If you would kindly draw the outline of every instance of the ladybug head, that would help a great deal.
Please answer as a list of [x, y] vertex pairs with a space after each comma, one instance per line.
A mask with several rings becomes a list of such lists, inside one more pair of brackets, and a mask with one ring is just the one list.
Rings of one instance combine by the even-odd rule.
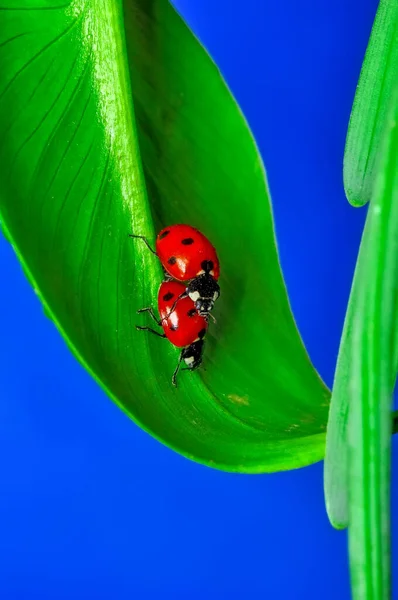
[[188, 294], [194, 303], [197, 311], [200, 316], [207, 317], [213, 308], [215, 302], [220, 295], [220, 287], [213, 277], [207, 273], [203, 273], [191, 281], [187, 288]]
[[199, 298], [195, 303], [195, 307], [199, 315], [204, 317], [208, 317], [214, 306], [214, 304], [215, 300], [211, 298]]
[[182, 358], [184, 361], [188, 370], [194, 370], [200, 366], [202, 362], [202, 358], [204, 343], [203, 339], [200, 339], [184, 349], [182, 354]]
[[181, 370], [187, 370], [192, 371], [196, 369], [201, 365], [204, 345], [204, 341], [203, 338], [206, 330], [205, 329], [198, 335], [204, 334], [199, 339], [183, 349], [181, 354], [180, 359], [174, 372], [172, 379], [172, 384], [177, 388], [177, 382], [176, 378], [182, 361], [184, 361], [186, 367]]

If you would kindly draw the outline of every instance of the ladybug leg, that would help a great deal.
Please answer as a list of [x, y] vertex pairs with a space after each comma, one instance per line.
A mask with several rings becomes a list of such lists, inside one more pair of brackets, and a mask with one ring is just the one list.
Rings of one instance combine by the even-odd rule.
[[153, 311], [152, 307], [147, 307], [149, 308], [143, 308], [138, 310], [137, 313], [139, 313], [148, 312], [152, 319], [160, 326], [161, 326], [162, 322], [161, 320], [157, 318]]
[[188, 296], [188, 295], [187, 291], [184, 291], [184, 292], [180, 294], [174, 302], [168, 314], [167, 313], [167, 318], [173, 313], [179, 300]]
[[177, 380], [176, 382], [177, 375], [180, 369], [181, 363], [183, 359], [183, 357], [184, 351], [182, 351], [179, 358], [178, 362], [172, 377], [172, 383], [174, 387], [177, 387]]
[[151, 252], [155, 255], [157, 256], [157, 255], [156, 251], [153, 250], [148, 241], [144, 236], [129, 234], [129, 237], [143, 240], [146, 245]]
[[164, 282], [172, 281], [173, 279], [173, 278], [163, 267], [164, 278]]
[[175, 370], [172, 378], [172, 382], [175, 387], [177, 387], [176, 378], [177, 375], [179, 371], [191, 371], [191, 372], [197, 368], [195, 367], [185, 367], [181, 368], [182, 356], [180, 356], [179, 361]]
[[142, 331], [147, 331], [152, 333], [157, 336], [162, 338], [166, 338], [166, 336], [164, 333], [162, 334], [146, 326], [140, 326], [136, 325], [136, 329]]

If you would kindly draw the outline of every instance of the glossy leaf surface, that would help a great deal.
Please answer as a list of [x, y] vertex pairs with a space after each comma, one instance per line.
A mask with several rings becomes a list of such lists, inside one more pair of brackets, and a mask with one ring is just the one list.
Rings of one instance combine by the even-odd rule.
[[[322, 458], [329, 394], [309, 361], [291, 313], [277, 255], [269, 195], [263, 166], [249, 129], [214, 63], [166, 0], [132, 0], [124, 5], [108, 0], [66, 2], [51, 0], [0, 2], [0, 149], [3, 174], [0, 184], [0, 211], [4, 228], [45, 306], [79, 359], [123, 409], [147, 431], [185, 455], [215, 467], [234, 471], [257, 472], [294, 468]], [[201, 229], [217, 247], [221, 263], [221, 297], [217, 302], [217, 325], [210, 324], [203, 370], [195, 373], [181, 373], [178, 390], [171, 387], [171, 377], [179, 352], [165, 341], [136, 331], [135, 324], [148, 324], [144, 315], [136, 315], [137, 308], [155, 304], [162, 273], [158, 263], [142, 244], [127, 237], [130, 232], [147, 235], [153, 243], [155, 229], [177, 222], [187, 222]]]
[[397, 0], [380, 0], [380, 2], [362, 68], [349, 125], [344, 158], [344, 185], [348, 200], [355, 206], [361, 206], [369, 201], [373, 190], [376, 173], [375, 169], [379, 152], [382, 144], [382, 138], [390, 104], [390, 99], [395, 85], [398, 80], [398, 4]]

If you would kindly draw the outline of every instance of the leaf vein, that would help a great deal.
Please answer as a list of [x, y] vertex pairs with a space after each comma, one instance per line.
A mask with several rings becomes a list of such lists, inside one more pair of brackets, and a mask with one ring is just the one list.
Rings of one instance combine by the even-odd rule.
[[75, 19], [73, 21], [68, 27], [52, 40], [44, 46], [20, 68], [6, 85], [2, 92], [0, 94], [0, 100], [15, 82], [19, 76], [41, 56], [55, 44], [58, 42], [70, 32], [82, 18], [82, 14]]

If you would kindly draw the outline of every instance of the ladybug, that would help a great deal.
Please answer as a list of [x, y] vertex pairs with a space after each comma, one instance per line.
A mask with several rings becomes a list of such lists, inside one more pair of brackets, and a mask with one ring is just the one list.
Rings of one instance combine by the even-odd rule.
[[208, 316], [220, 294], [220, 288], [217, 282], [220, 273], [219, 260], [215, 249], [208, 239], [197, 229], [188, 225], [178, 224], [161, 229], [156, 240], [156, 251], [152, 249], [146, 238], [142, 236], [130, 234], [130, 237], [142, 239], [153, 254], [159, 257], [167, 277], [183, 282], [189, 282], [184, 291], [180, 294], [179, 300], [187, 296], [192, 300], [199, 315], [204, 317]]
[[135, 326], [139, 330], [148, 331], [160, 337], [168, 339], [173, 345], [182, 349], [177, 366], [172, 377], [172, 385], [177, 386], [176, 378], [183, 360], [186, 366], [184, 370], [192, 371], [199, 367], [202, 362], [202, 358], [204, 343], [204, 337], [206, 333], [208, 324], [207, 318], [199, 315], [192, 300], [187, 296], [180, 298], [185, 289], [182, 283], [168, 280], [161, 284], [158, 295], [158, 307], [160, 318], [159, 320], [151, 307], [140, 309], [138, 313], [148, 312], [154, 321], [163, 328], [163, 334], [147, 326]]

